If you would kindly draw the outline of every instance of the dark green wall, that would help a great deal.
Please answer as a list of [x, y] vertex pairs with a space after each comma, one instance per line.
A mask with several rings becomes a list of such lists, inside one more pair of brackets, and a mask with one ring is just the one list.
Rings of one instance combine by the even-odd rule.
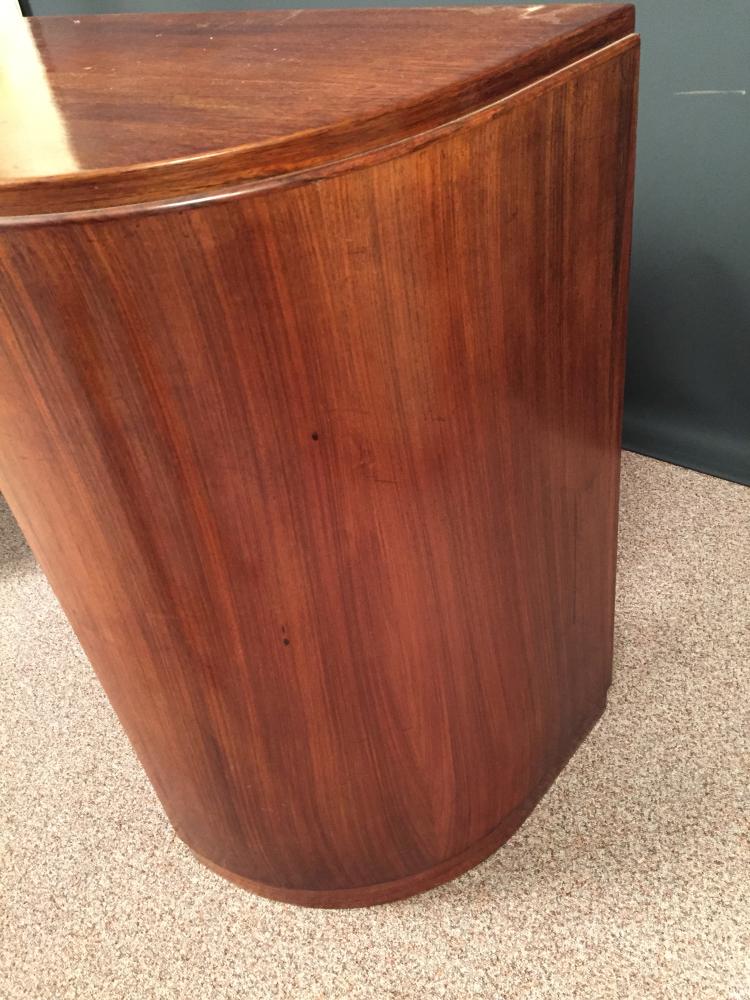
[[[643, 0], [637, 6], [638, 27], [643, 43], [631, 307], [624, 440], [626, 448], [750, 484], [750, 0]], [[237, 0], [24, 0], [36, 14], [153, 10], [242, 9], [256, 5]], [[293, 1], [258, 5], [285, 8], [312, 6], [340, 7], [434, 5], [440, 1], [377, 4], [377, 0], [314, 3]]]

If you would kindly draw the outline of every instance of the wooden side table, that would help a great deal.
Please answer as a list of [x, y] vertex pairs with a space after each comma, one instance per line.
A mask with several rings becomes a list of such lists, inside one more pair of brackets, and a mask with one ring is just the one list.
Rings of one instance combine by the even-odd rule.
[[4, 96], [0, 200], [0, 483], [180, 837], [213, 869], [264, 896], [314, 906], [358, 906], [407, 896], [454, 877], [493, 852], [522, 822], [604, 708], [611, 667], [619, 454], [638, 50], [630, 5], [307, 11], [19, 19], [16, 74]]

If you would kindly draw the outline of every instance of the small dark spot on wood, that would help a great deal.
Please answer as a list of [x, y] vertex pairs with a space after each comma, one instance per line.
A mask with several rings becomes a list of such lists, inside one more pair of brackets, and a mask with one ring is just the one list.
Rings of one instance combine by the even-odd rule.
[[283, 644], [286, 646], [288, 646], [290, 644], [290, 640], [288, 638], [284, 638], [283, 640]]
[[312, 440], [316, 441], [319, 439], [319, 435], [317, 432], [313, 432], [311, 436], [312, 438]]

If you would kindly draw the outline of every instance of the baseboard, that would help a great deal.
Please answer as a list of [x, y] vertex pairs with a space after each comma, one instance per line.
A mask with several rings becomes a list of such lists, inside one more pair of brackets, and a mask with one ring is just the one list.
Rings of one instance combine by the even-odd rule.
[[733, 436], [698, 427], [658, 420], [639, 414], [629, 414], [626, 409], [623, 430], [623, 449], [638, 453], [719, 478], [750, 486], [750, 433]]

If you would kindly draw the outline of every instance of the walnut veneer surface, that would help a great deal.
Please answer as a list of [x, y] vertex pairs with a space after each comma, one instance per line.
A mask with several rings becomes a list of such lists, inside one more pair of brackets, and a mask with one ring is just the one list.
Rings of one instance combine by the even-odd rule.
[[180, 836], [213, 868], [262, 894], [313, 906], [364, 905], [418, 892], [463, 871], [495, 849], [522, 821], [603, 709], [610, 680], [620, 433], [638, 46], [630, 6], [577, 6], [41, 18], [20, 24], [62, 146], [35, 158], [22, 142], [23, 114], [10, 108], [10, 142], [0, 189], [0, 482]]

